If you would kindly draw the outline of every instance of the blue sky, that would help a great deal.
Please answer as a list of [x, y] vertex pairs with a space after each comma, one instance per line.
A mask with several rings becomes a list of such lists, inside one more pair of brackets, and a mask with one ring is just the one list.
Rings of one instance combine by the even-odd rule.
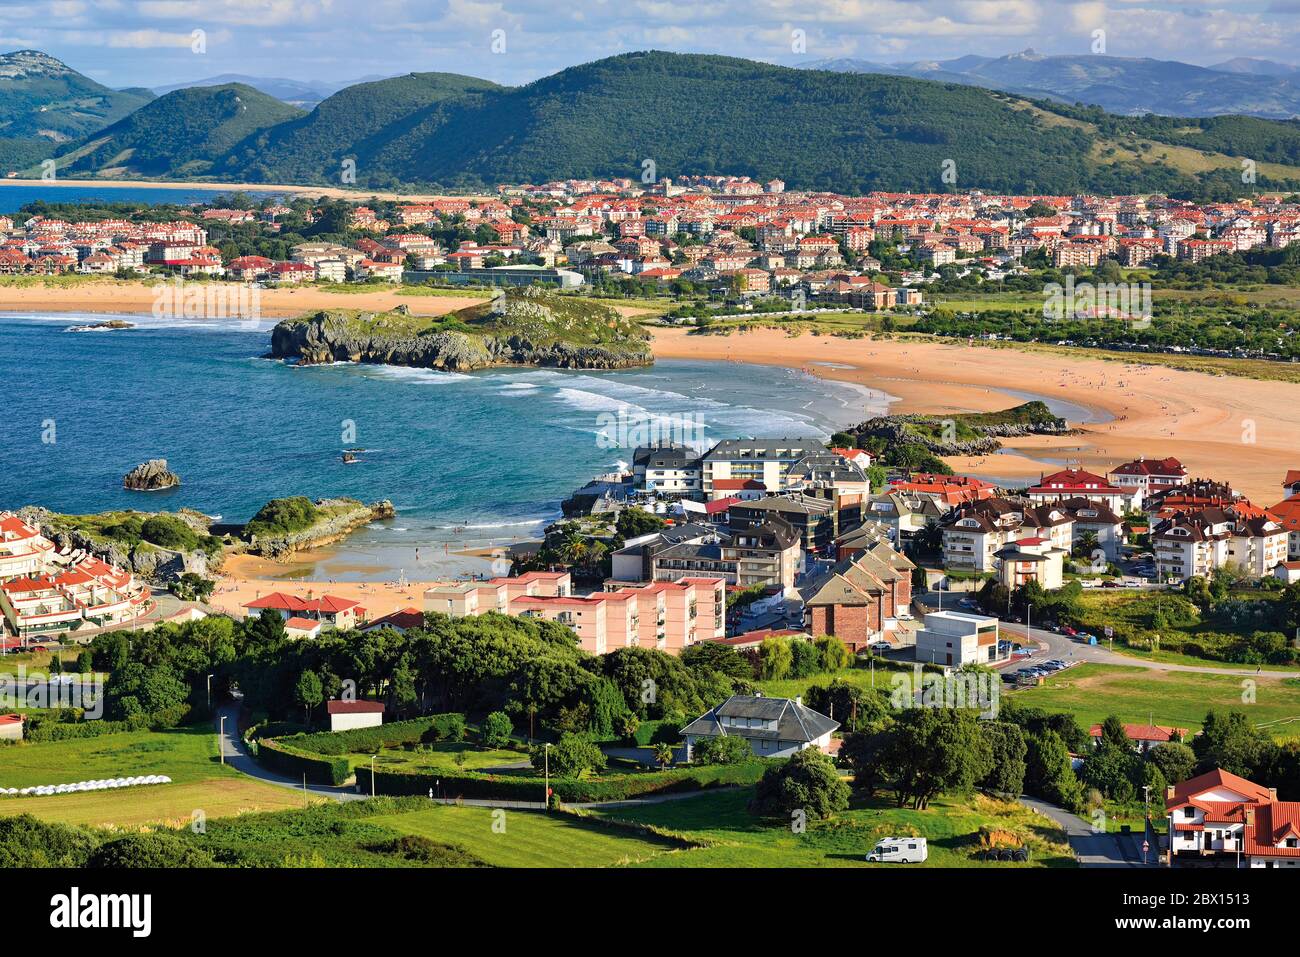
[[1094, 31], [1104, 30], [1107, 54], [1175, 59], [1208, 65], [1234, 56], [1255, 56], [1296, 63], [1300, 55], [1300, 0], [1237, 2], [1117, 0], [743, 0], [233, 0], [0, 0], [0, 51], [39, 48], [109, 86], [160, 86], [226, 73], [344, 82], [363, 76], [435, 70], [471, 74], [506, 83], [522, 83], [578, 63], [633, 50], [654, 49], [728, 54], [787, 64], [828, 57], [853, 57], [883, 61], [945, 58], [970, 53], [1001, 55], [1031, 47], [1043, 53], [1092, 53]]

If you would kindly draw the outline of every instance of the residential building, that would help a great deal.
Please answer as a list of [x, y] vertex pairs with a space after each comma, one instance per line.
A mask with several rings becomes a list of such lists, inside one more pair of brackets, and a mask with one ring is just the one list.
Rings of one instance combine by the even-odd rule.
[[781, 438], [777, 439], [736, 439], [719, 442], [702, 457], [702, 489], [706, 496], [712, 495], [714, 481], [721, 479], [741, 479], [761, 481], [767, 490], [778, 493], [787, 487], [786, 476], [792, 466], [812, 452], [826, 452], [826, 446], [816, 438]]
[[915, 565], [884, 540], [840, 560], [825, 574], [802, 589], [809, 631], [815, 638], [833, 634], [856, 652], [863, 650], [895, 627], [898, 617], [907, 612], [911, 602], [911, 575]]
[[1259, 868], [1292, 868], [1300, 866], [1300, 802], [1278, 800], [1276, 789], [1261, 786], [1219, 768], [1167, 788], [1166, 801], [1171, 867], [1188, 864]]
[[1011, 542], [1031, 538], [1044, 539], [1052, 547], [1069, 551], [1073, 538], [1073, 521], [1063, 509], [1052, 505], [1035, 505], [1013, 499], [995, 498], [974, 502], [952, 510], [942, 520], [942, 551], [944, 566], [952, 571], [995, 572], [998, 566], [997, 552]]
[[803, 705], [801, 699], [770, 698], [762, 696], [733, 695], [724, 702], [688, 724], [682, 729], [685, 759], [690, 762], [695, 747], [701, 740], [723, 736], [737, 736], [747, 741], [755, 755], [765, 758], [784, 758], [811, 747], [829, 753], [832, 733], [840, 727], [839, 723]]
[[356, 601], [326, 594], [314, 599], [309, 592], [306, 598], [281, 592], [274, 592], [243, 605], [249, 615], [259, 614], [264, 608], [279, 612], [286, 621], [295, 618], [316, 620], [327, 626], [340, 630], [348, 630], [365, 623], [367, 619], [366, 609]]
[[1141, 458], [1118, 466], [1109, 471], [1106, 477], [1110, 484], [1120, 488], [1133, 490], [1136, 504], [1139, 508], [1149, 495], [1183, 484], [1186, 480], [1187, 470], [1177, 458], [1151, 459]]
[[999, 582], [1013, 591], [1033, 581], [1046, 590], [1059, 589], [1063, 583], [1064, 558], [1069, 554], [1066, 550], [1055, 546], [1047, 539], [1032, 537], [1012, 541], [994, 553], [994, 557], [999, 561], [998, 572]]
[[[1155, 745], [1173, 742], [1181, 742], [1187, 739], [1189, 735], [1188, 729], [1170, 726], [1127, 724], [1123, 725], [1125, 734], [1133, 743], [1134, 749], [1143, 754]], [[1095, 723], [1090, 729], [1089, 733], [1095, 744], [1099, 742], [1103, 733], [1103, 726]]]
[[1119, 515], [1137, 505], [1138, 498], [1135, 490], [1113, 485], [1105, 478], [1082, 469], [1070, 468], [1042, 477], [1038, 484], [1027, 489], [1025, 493], [1035, 504], [1051, 503], [1080, 497], [1105, 505]]
[[[917, 631], [915, 651], [917, 662], [949, 666], [957, 668], [970, 663], [989, 664], [999, 660], [999, 620], [994, 617], [944, 610], [926, 614], [923, 627]], [[1009, 657], [1009, 650], [1001, 657]]]

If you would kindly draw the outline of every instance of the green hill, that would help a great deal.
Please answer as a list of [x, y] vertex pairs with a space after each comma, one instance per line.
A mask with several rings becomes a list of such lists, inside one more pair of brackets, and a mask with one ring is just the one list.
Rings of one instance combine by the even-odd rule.
[[75, 71], [56, 59], [38, 51], [24, 50], [0, 55], [0, 137], [7, 139], [43, 138], [55, 142], [62, 142], [95, 132], [121, 119], [151, 100], [154, 95], [142, 90], [119, 91], [108, 88]]
[[226, 86], [182, 89], [160, 97], [129, 116], [86, 139], [57, 152], [60, 172], [64, 175], [95, 174], [153, 176], [200, 176], [210, 173], [213, 157], [225, 156], [239, 143], [261, 130], [300, 118], [301, 111], [245, 85], [231, 84]]
[[388, 185], [397, 170], [408, 171], [419, 162], [413, 152], [433, 137], [451, 112], [462, 106], [473, 110], [485, 98], [504, 89], [486, 80], [452, 74], [422, 73], [355, 85], [328, 97], [309, 114], [251, 136], [222, 158], [217, 168], [223, 175], [265, 181], [339, 181], [344, 158], [356, 160], [358, 183], [375, 186]]
[[[64, 151], [74, 172], [114, 171], [266, 182], [339, 183], [344, 160], [355, 159], [356, 185], [367, 189], [418, 186], [478, 188], [504, 182], [601, 177], [641, 178], [646, 160], [653, 161], [657, 175], [727, 174], [784, 179], [791, 188], [841, 191], [981, 189], [1022, 193], [1165, 192], [1178, 196], [1225, 197], [1255, 190], [1300, 190], [1300, 124], [1240, 117], [1175, 121], [1164, 118], [1128, 118], [966, 85], [894, 76], [793, 69], [728, 57], [647, 52], [622, 55], [570, 68], [525, 86], [507, 89], [483, 80], [447, 74], [415, 74], [350, 87], [328, 98], [309, 114], [282, 115], [286, 106], [238, 85], [170, 93], [117, 126]], [[260, 97], [256, 122], [245, 116], [239, 130], [214, 119], [213, 89]], [[1257, 181], [1241, 184], [1241, 156], [1258, 161]], [[955, 169], [956, 183], [943, 181], [944, 167]]]

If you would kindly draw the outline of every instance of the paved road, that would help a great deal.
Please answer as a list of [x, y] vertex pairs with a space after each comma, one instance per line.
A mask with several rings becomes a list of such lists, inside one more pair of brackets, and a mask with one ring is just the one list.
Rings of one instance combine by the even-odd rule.
[[1114, 833], [1095, 833], [1089, 824], [1075, 814], [1036, 798], [1021, 796], [1020, 803], [1044, 815], [1059, 825], [1066, 832], [1069, 843], [1082, 867], [1143, 867], [1139, 845], [1134, 842], [1132, 835], [1127, 836]]
[[[226, 764], [246, 775], [268, 783], [340, 801], [357, 800], [370, 796], [358, 794], [351, 788], [318, 785], [290, 779], [271, 772], [257, 762], [240, 736], [238, 729], [239, 704], [228, 704], [218, 708], [216, 719], [219, 741]], [[224, 733], [220, 730], [224, 716]]]
[[[1046, 650], [1035, 659], [1058, 658], [1062, 660], [1144, 668], [1149, 670], [1257, 677], [1300, 677], [1300, 672], [1275, 670], [1261, 671], [1253, 667], [1238, 668], [1177, 664], [1154, 661], [1110, 651], [1103, 642], [1093, 646], [1045, 629], [1030, 627], [1027, 635]], [[1003, 621], [1000, 626], [1000, 632], [1023, 642], [1026, 637], [1026, 625]], [[916, 597], [928, 607], [936, 607], [938, 592], [928, 592]], [[950, 608], [959, 608], [957, 601], [962, 597], [949, 594], [943, 598], [944, 605]], [[1099, 635], [1099, 642], [1105, 641]]]

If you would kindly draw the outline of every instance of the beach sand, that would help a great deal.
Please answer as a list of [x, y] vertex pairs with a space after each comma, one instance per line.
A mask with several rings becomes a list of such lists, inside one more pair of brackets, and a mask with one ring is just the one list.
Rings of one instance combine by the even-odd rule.
[[1287, 469], [1300, 468], [1300, 385], [1197, 373], [1156, 366], [979, 346], [907, 340], [846, 339], [805, 334], [795, 338], [779, 330], [759, 330], [729, 335], [691, 335], [684, 329], [655, 331], [654, 353], [661, 358], [719, 359], [798, 368], [817, 377], [860, 383], [899, 397], [890, 412], [940, 414], [999, 410], [1025, 401], [1005, 390], [1057, 398], [1091, 410], [1098, 423], [1079, 425], [1082, 435], [1038, 436], [1004, 440], [1005, 452], [983, 457], [949, 459], [953, 469], [1011, 480], [1035, 478], [1069, 463], [1103, 474], [1111, 467], [1140, 456], [1180, 458], [1192, 476], [1224, 480], [1262, 506], [1272, 506], [1284, 497], [1280, 486]]
[[310, 575], [314, 560], [320, 558], [320, 554], [307, 552], [295, 557], [295, 561], [283, 564], [250, 556], [234, 556], [227, 558], [210, 603], [219, 610], [238, 618], [245, 617], [244, 604], [273, 592], [282, 592], [302, 597], [319, 597], [325, 593], [357, 601], [365, 607], [369, 618], [374, 619], [408, 607], [423, 609], [423, 591], [438, 582], [409, 582], [399, 589], [396, 582], [353, 582], [293, 581], [279, 580], [277, 575], [297, 572]]

